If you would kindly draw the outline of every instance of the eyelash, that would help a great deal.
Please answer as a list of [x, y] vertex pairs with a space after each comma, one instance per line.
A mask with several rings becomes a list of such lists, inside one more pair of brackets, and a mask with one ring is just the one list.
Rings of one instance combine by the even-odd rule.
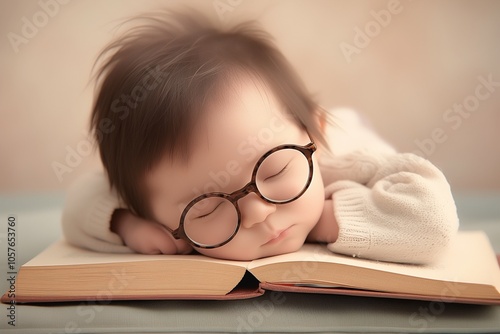
[[275, 177], [279, 176], [279, 175], [284, 173], [287, 169], [288, 170], [289, 163], [287, 163], [279, 172], [271, 176], [266, 178], [264, 181], [266, 181]]
[[202, 215], [198, 217], [197, 218], [197, 219], [201, 219], [206, 217], [213, 213], [222, 203], [221, 201], [212, 211], [206, 214]]

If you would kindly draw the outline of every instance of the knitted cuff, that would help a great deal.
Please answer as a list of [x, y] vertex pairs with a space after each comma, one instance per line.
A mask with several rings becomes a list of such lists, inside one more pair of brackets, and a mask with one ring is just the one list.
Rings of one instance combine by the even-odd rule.
[[371, 236], [370, 223], [367, 219], [365, 197], [369, 189], [361, 185], [349, 182], [351, 186], [355, 185], [355, 187], [344, 188], [335, 192], [332, 197], [334, 214], [337, 220], [339, 227], [339, 234], [336, 242], [327, 245], [328, 249], [334, 252], [356, 257], [357, 256], [362, 257], [364, 253], [370, 250], [371, 244]]
[[117, 195], [112, 192], [111, 192], [100, 195], [93, 204], [93, 209], [88, 215], [86, 223], [82, 228], [86, 234], [91, 235], [96, 238], [117, 245], [123, 245], [123, 242], [120, 236], [110, 230], [111, 217], [116, 209], [120, 208], [120, 204]]

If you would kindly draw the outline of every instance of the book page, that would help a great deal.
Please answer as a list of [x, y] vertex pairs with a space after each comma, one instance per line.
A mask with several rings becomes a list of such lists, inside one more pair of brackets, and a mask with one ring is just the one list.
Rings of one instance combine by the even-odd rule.
[[294, 275], [283, 274], [283, 282], [287, 282], [287, 277], [298, 277], [307, 282], [315, 279], [314, 274], [314, 261], [367, 268], [379, 271], [388, 272], [410, 276], [453, 282], [464, 282], [485, 284], [495, 286], [500, 293], [500, 270], [493, 250], [485, 233], [481, 231], [460, 231], [454, 243], [446, 254], [437, 262], [431, 265], [416, 265], [385, 262], [350, 257], [333, 253], [328, 250], [325, 245], [315, 244], [307, 244], [297, 252], [252, 261], [248, 268], [251, 272], [255, 268], [281, 262], [302, 262], [293, 265]]
[[84, 249], [70, 245], [66, 241], [62, 239], [51, 245], [35, 257], [26, 263], [23, 267], [47, 266], [79, 265], [127, 262], [167, 261], [199, 261], [226, 264], [241, 267], [247, 267], [248, 262], [242, 261], [235, 261], [215, 259], [200, 255], [195, 254], [191, 255], [149, 255], [134, 253], [125, 254], [115, 253], [102, 253]]

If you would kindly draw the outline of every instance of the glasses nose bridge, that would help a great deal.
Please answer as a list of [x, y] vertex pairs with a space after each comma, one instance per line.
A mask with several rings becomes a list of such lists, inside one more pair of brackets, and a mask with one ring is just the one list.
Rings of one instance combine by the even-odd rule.
[[256, 193], [260, 198], [260, 193], [256, 185], [255, 181], [251, 181], [239, 190], [236, 191], [231, 194], [231, 198], [233, 199], [233, 203], [236, 205], [239, 200], [248, 195], [251, 193]]

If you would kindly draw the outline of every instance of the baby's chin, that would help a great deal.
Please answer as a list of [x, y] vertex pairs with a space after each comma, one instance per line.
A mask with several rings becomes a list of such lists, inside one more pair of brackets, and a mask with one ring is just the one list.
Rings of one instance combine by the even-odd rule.
[[280, 245], [280, 247], [276, 247], [276, 249], [273, 249], [269, 251], [266, 251], [265, 254], [261, 255], [259, 258], [269, 257], [279, 255], [290, 253], [297, 251], [301, 248], [304, 243], [305, 242], [297, 242], [293, 243], [291, 242], [285, 245]]

